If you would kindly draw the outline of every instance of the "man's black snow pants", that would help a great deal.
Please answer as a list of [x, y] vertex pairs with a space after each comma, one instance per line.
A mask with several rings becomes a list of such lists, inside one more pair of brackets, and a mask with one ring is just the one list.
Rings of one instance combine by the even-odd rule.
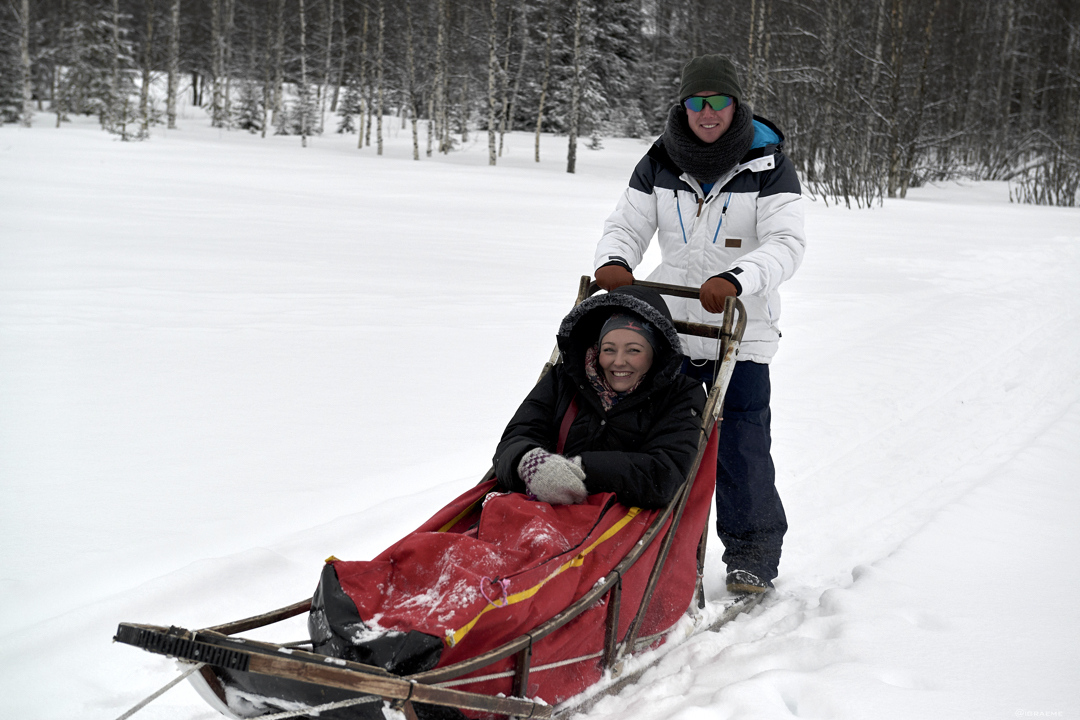
[[[746, 361], [736, 362], [725, 397], [719, 442], [716, 492], [717, 532], [725, 547], [723, 558], [728, 570], [746, 570], [765, 580], [772, 580], [777, 576], [783, 538], [787, 528], [786, 514], [775, 486], [775, 470], [771, 456], [770, 409], [771, 390], [768, 365]], [[707, 360], [701, 366], [686, 359], [681, 372], [711, 387], [716, 363]]]

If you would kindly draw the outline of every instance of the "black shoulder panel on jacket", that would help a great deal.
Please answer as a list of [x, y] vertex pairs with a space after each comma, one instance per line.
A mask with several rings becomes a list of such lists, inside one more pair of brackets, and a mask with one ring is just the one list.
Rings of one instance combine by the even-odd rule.
[[635, 168], [629, 182], [630, 187], [643, 193], [651, 195], [654, 187], [656, 174], [659, 169], [656, 164], [652, 161], [649, 155], [645, 155], [639, 162]]
[[663, 168], [677, 178], [683, 174], [683, 170], [678, 166], [670, 156], [663, 143], [663, 135], [650, 147], [650, 149], [646, 155], [654, 160]]
[[784, 193], [801, 194], [801, 186], [798, 176], [792, 163], [779, 151], [774, 154], [776, 162], [775, 168], [765, 174], [759, 194], [760, 197]]
[[647, 194], [652, 194], [655, 188], [693, 192], [692, 188], [680, 178], [682, 171], [670, 158], [666, 150], [663, 146], [661, 137], [650, 149], [638, 164], [630, 180], [630, 187]]

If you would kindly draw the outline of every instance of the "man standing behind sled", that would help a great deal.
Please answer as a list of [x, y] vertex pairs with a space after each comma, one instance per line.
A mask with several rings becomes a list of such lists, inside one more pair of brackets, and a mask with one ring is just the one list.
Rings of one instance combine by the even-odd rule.
[[[595, 257], [597, 283], [607, 291], [633, 282], [633, 273], [656, 233], [663, 261], [648, 279], [669, 284], [700, 286], [700, 302], [673, 298], [668, 303], [675, 319], [718, 324], [726, 296], [739, 296], [749, 319], [725, 400], [719, 447], [716, 497], [718, 534], [724, 544], [728, 592], [765, 592], [777, 575], [786, 518], [775, 484], [775, 472], [771, 456], [769, 364], [778, 346], [780, 305], [778, 287], [800, 266], [805, 246], [801, 189], [794, 167], [781, 152], [783, 136], [770, 121], [753, 116], [750, 108], [741, 102], [742, 92], [733, 63], [718, 54], [692, 58], [683, 68], [678, 104], [671, 108], [664, 133], [638, 164], [616, 208], [607, 221]], [[716, 341], [683, 336], [684, 373], [709, 385], [715, 372]]]

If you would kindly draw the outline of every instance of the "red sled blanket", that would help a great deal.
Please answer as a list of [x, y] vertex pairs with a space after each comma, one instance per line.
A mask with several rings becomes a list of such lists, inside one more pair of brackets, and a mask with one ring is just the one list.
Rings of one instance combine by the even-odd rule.
[[[494, 493], [492, 480], [472, 488], [371, 561], [328, 560], [312, 603], [308, 626], [317, 652], [382, 667], [401, 676], [445, 666], [488, 652], [530, 631], [565, 609], [607, 575], [641, 539], [661, 511], [621, 506], [611, 493], [593, 494], [580, 505], [552, 505], [515, 493]], [[605, 597], [572, 621], [533, 644], [527, 696], [555, 704], [580, 692], [600, 679], [607, 601]], [[688, 610], [697, 584], [697, 547], [709, 516], [715, 483], [716, 431], [707, 446], [659, 582], [652, 598], [639, 636], [645, 637], [666, 631]], [[618, 637], [621, 641], [635, 617], [661, 544], [658, 538], [623, 577]], [[492, 695], [512, 693], [511, 676], [473, 682], [461, 688]], [[513, 669], [512, 656], [473, 674], [486, 676]]]

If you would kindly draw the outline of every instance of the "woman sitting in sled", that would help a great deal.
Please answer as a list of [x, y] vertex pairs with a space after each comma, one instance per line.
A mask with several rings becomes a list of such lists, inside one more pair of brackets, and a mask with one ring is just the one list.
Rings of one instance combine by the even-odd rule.
[[[583, 301], [564, 318], [557, 337], [562, 359], [529, 393], [504, 432], [494, 460], [497, 479], [474, 487], [372, 561], [328, 560], [313, 600], [308, 625], [316, 652], [374, 665], [398, 674], [416, 673], [471, 657], [529, 631], [566, 607], [603, 577], [639, 542], [656, 510], [669, 502], [691, 471], [702, 433], [703, 385], [680, 374], [680, 343], [667, 306], [656, 290], [630, 285]], [[696, 581], [696, 549], [711, 504], [702, 501], [686, 512], [696, 515], [675, 581], [664, 582], [648, 609], [656, 618], [645, 624], [655, 632], [667, 629], [685, 612]], [[567, 625], [568, 635], [550, 636], [533, 648], [538, 664], [594, 653], [603, 644], [603, 609], [599, 604]], [[570, 666], [535, 675], [529, 690], [551, 703], [580, 690], [600, 669]], [[648, 568], [624, 575], [624, 598], [641, 597]], [[496, 684], [491, 692], [508, 691]]]
[[623, 286], [610, 293], [589, 298], [569, 313], [559, 329], [558, 340], [562, 361], [535, 386], [507, 426], [493, 462], [502, 489], [530, 494], [540, 501], [562, 504], [582, 502], [588, 493], [613, 492], [624, 506], [659, 507], [667, 504], [686, 477], [698, 446], [705, 395], [701, 384], [679, 373], [682, 357], [678, 338], [665, 302], [655, 290], [638, 286]]

